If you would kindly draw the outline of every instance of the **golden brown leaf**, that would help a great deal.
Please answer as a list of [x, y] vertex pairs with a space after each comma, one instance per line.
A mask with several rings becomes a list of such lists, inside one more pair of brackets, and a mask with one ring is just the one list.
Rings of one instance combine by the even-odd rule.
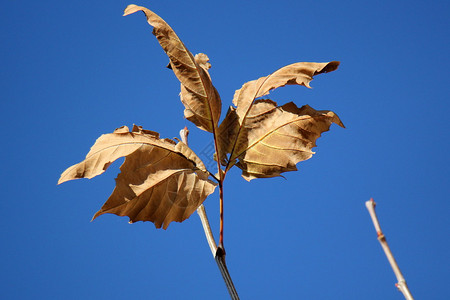
[[269, 75], [246, 83], [240, 89], [236, 91], [233, 99], [233, 103], [237, 108], [237, 113], [241, 119], [245, 117], [255, 99], [267, 95], [271, 90], [288, 85], [302, 85], [310, 88], [309, 84], [315, 75], [326, 73], [336, 70], [340, 62], [334, 61], [327, 63], [317, 63], [303, 62], [291, 64], [281, 68]]
[[208, 179], [209, 174], [196, 154], [182, 142], [177, 143], [167, 139], [159, 139], [159, 133], [145, 130], [135, 125], [130, 133], [125, 125], [110, 134], [102, 135], [93, 146], [84, 161], [67, 169], [61, 176], [59, 183], [78, 178], [91, 178], [104, 172], [111, 163], [120, 157], [126, 156], [124, 163], [120, 166], [121, 171], [116, 180], [116, 187], [107, 201], [95, 215], [93, 219], [104, 213], [111, 213], [121, 216], [128, 216], [131, 222], [142, 221], [152, 221], [158, 229], [162, 226], [165, 230], [171, 221], [181, 222], [189, 217], [215, 188], [216, 184]]
[[310, 150], [316, 146], [316, 141], [324, 131], [328, 131], [331, 124], [335, 123], [344, 127], [338, 116], [330, 111], [317, 111], [307, 105], [299, 109], [292, 101], [280, 107], [272, 100], [256, 100], [252, 106], [241, 129], [240, 139], [233, 151], [233, 156], [238, 159], [237, 166], [242, 169], [242, 176], [247, 180], [279, 176], [283, 172], [297, 170], [296, 163], [308, 159], [315, 153]]
[[143, 11], [147, 18], [148, 23], [153, 27], [153, 33], [168, 56], [170, 60], [170, 66], [181, 83], [181, 100], [185, 107], [185, 117], [201, 129], [211, 132], [215, 132], [220, 117], [221, 109], [221, 102], [219, 94], [212, 84], [208, 71], [210, 66], [208, 57], [204, 54], [198, 54], [195, 58], [182, 42], [170, 26], [159, 16], [145, 7], [133, 5], [130, 5], [125, 9], [124, 16], [134, 13], [138, 11]]
[[109, 166], [112, 162], [121, 157], [129, 155], [143, 145], [149, 143], [158, 144], [161, 146], [175, 148], [175, 142], [168, 140], [160, 140], [158, 133], [146, 130], [141, 130], [143, 129], [135, 125], [131, 133], [126, 125], [117, 129], [112, 133], [103, 135], [98, 138], [87, 155], [84, 161], [70, 167], [63, 172], [57, 184], [59, 184], [69, 180], [81, 178], [92, 178], [103, 173]]
[[99, 211], [95, 214], [93, 219], [105, 213], [111, 213], [121, 216], [128, 216], [131, 222], [142, 221], [152, 221], [157, 228], [167, 228], [170, 222], [174, 221], [181, 222], [189, 217], [215, 189], [215, 184], [208, 179], [208, 174], [195, 168], [193, 163], [175, 152], [171, 152], [166, 149], [144, 146], [127, 157], [121, 167], [121, 171], [116, 180], [116, 187], [109, 198]]
[[219, 147], [221, 156], [220, 160], [222, 164], [227, 164], [226, 155], [230, 153], [228, 169], [232, 166], [247, 143], [246, 120], [248, 114], [251, 110], [255, 99], [267, 95], [271, 90], [288, 85], [302, 85], [308, 87], [311, 80], [316, 75], [333, 71], [337, 69], [340, 64], [336, 60], [328, 63], [311, 63], [307, 62], [295, 63], [281, 68], [269, 75], [246, 83], [238, 90], [234, 93], [233, 103], [237, 108], [231, 107], [219, 128]]
[[[246, 143], [246, 136], [245, 131], [240, 134], [240, 130], [244, 131], [245, 128], [240, 126], [239, 120], [236, 112], [236, 108], [230, 106], [226, 114], [224, 119], [221, 123], [218, 129], [218, 144], [221, 156], [220, 159], [220, 163], [224, 166], [226, 166], [229, 160], [226, 155], [233, 153], [233, 146], [236, 144]], [[234, 161], [230, 163], [230, 167], [234, 165]], [[237, 159], [233, 155], [233, 160]], [[217, 160], [216, 155], [213, 159]]]

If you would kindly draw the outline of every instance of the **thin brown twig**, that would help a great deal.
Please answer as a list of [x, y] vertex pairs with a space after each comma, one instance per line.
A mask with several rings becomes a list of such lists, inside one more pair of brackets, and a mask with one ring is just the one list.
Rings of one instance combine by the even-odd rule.
[[[200, 218], [208, 244], [218, 266], [225, 283], [228, 291], [232, 300], [240, 300], [235, 287], [226, 265], [225, 258], [225, 252], [223, 246], [223, 222], [220, 223], [221, 227], [221, 240], [220, 238], [221, 245], [217, 246], [208, 220], [205, 208], [203, 204], [198, 207], [197, 212]], [[189, 131], [186, 126], [184, 129], [180, 130], [180, 136], [182, 141], [188, 146], [188, 137]], [[220, 189], [221, 204], [223, 206], [222, 196], [223, 198], [222, 184], [224, 176], [220, 175], [220, 179], [218, 180]], [[223, 209], [221, 205], [221, 219], [223, 217], [222, 212]], [[213, 177], [217, 179], [214, 175]]]
[[223, 199], [223, 184], [220, 180], [219, 185], [219, 192], [220, 204], [219, 202], [220, 210], [220, 227], [219, 244], [219, 248], [220, 246], [223, 250], [223, 255], [225, 255], [224, 245], [223, 240], [224, 222], [224, 218]]
[[397, 280], [396, 286], [398, 289], [404, 296], [406, 300], [414, 300], [414, 299], [408, 287], [405, 279], [402, 274], [398, 265], [389, 247], [385, 236], [382, 231], [376, 214], [375, 209], [376, 204], [372, 198], [370, 200], [365, 202], [366, 207], [368, 210], [375, 228], [377, 235], [379, 241], [392, 268]]

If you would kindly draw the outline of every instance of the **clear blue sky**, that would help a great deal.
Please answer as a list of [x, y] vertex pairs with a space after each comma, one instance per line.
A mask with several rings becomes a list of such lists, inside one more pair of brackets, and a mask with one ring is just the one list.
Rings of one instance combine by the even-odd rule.
[[[337, 112], [347, 129], [334, 126], [318, 140], [317, 154], [311, 159], [298, 165], [299, 171], [286, 174], [286, 179], [278, 178], [248, 182], [242, 179], [237, 169], [230, 173], [225, 184], [225, 241], [228, 265], [241, 299], [404, 299], [394, 286], [396, 281], [378, 242], [364, 202], [374, 196], [383, 229], [414, 296], [418, 299], [450, 299], [447, 286], [450, 277], [449, 164], [449, 144], [450, 87], [448, 79], [450, 44], [450, 1], [284, 1], [148, 1], [137, 3], [155, 11], [170, 24], [193, 53], [205, 52], [212, 62], [211, 77], [222, 98], [224, 112], [230, 104], [233, 94], [244, 82], [265, 76], [284, 65], [302, 61], [342, 61], [338, 71], [316, 77], [310, 90], [303, 87], [287, 87], [273, 93], [272, 98], [280, 103], [291, 101]], [[191, 129], [190, 144], [199, 154], [210, 143], [210, 135], [197, 129], [183, 117], [183, 107], [179, 100], [179, 84], [172, 72], [165, 68], [168, 61], [142, 14], [121, 17], [127, 1], [62, 2], [58, 1], [4, 1], [0, 15], [1, 56], [0, 81], [2, 144], [1, 192], [1, 298], [9, 299], [228, 299], [227, 291], [208, 247], [197, 214], [182, 223], [172, 223], [166, 231], [156, 229], [150, 222], [129, 225], [126, 218], [108, 215], [89, 221], [112, 191], [120, 162], [116, 163], [103, 175], [91, 180], [78, 180], [56, 186], [59, 175], [67, 167], [82, 160], [97, 137], [123, 125], [137, 124], [171, 139], [186, 125]], [[214, 231], [218, 233], [218, 192], [205, 201]]]

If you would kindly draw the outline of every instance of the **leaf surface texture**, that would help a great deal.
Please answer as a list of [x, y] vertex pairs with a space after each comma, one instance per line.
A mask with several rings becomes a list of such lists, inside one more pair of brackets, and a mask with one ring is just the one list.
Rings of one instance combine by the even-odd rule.
[[271, 90], [288, 85], [302, 85], [307, 87], [315, 75], [335, 71], [340, 63], [335, 61], [327, 63], [297, 63], [286, 66], [265, 77], [245, 83], [241, 88], [235, 92], [233, 103], [236, 107], [231, 107], [219, 128], [219, 146], [221, 155], [220, 160], [228, 169], [235, 164], [243, 170], [243, 175], [248, 181], [254, 178], [279, 176], [283, 172], [296, 170], [295, 163], [310, 158], [312, 154], [311, 148], [315, 146], [315, 141], [323, 131], [327, 131], [332, 122], [344, 126], [334, 113], [326, 111], [316, 111], [307, 105], [300, 109], [292, 103], [279, 107], [275, 102], [268, 100], [254, 100], [268, 94]]
[[214, 133], [217, 127], [221, 112], [221, 102], [220, 97], [211, 80], [208, 70], [211, 66], [207, 55], [200, 53], [194, 57], [179, 38], [174, 31], [163, 19], [153, 12], [145, 7], [133, 5], [130, 5], [125, 9], [124, 16], [140, 11], [144, 12], [148, 22], [153, 28], [153, 32], [161, 46], [168, 56], [170, 60], [170, 67], [173, 71], [181, 83], [181, 89], [180, 98], [185, 107], [184, 116], [201, 129]]
[[138, 126], [134, 126], [131, 133], [125, 125], [110, 134], [102, 135], [92, 147], [85, 160], [67, 169], [61, 176], [59, 183], [78, 178], [91, 178], [104, 172], [112, 162], [121, 157], [125, 156], [125, 160], [120, 168], [121, 172], [116, 179], [116, 186], [112, 194], [99, 211], [95, 214], [93, 219], [105, 213], [111, 213], [121, 216], [129, 216], [130, 222], [143, 221], [152, 221], [157, 228], [167, 228], [170, 222], [174, 221], [181, 222], [189, 217], [215, 188], [217, 184], [208, 179], [209, 174], [200, 159], [188, 146], [181, 142], [177, 143], [168, 139], [159, 139], [159, 133], [145, 130]]
[[324, 131], [328, 131], [331, 124], [335, 123], [343, 127], [342, 123], [337, 115], [330, 111], [317, 111], [307, 105], [299, 108], [292, 102], [279, 107], [273, 100], [256, 100], [246, 119], [243, 131], [246, 137], [246, 143], [239, 143], [240, 147], [235, 149], [235, 154], [238, 159], [237, 165], [242, 171], [242, 176], [247, 180], [258, 178], [266, 178], [278, 176], [284, 172], [297, 170], [296, 163], [311, 158], [314, 153], [311, 149], [316, 146], [316, 141]]

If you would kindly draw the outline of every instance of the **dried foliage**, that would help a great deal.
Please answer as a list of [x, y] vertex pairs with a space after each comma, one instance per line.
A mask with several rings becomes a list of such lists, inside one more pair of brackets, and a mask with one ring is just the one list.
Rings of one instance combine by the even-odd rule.
[[130, 5], [125, 9], [124, 16], [140, 11], [144, 12], [147, 18], [148, 23], [153, 27], [153, 32], [161, 46], [168, 56], [170, 60], [170, 66], [181, 83], [181, 100], [185, 107], [185, 117], [200, 128], [209, 132], [213, 132], [217, 126], [220, 117], [221, 109], [221, 102], [219, 94], [212, 84], [208, 71], [210, 66], [208, 57], [204, 54], [198, 54], [195, 58], [185, 46], [170, 26], [161, 18], [153, 12], [144, 7], [134, 5]]
[[297, 170], [296, 163], [308, 159], [315, 153], [310, 150], [316, 146], [315, 141], [324, 131], [328, 131], [331, 124], [335, 123], [343, 127], [342, 121], [332, 111], [317, 111], [307, 105], [299, 108], [292, 102], [279, 106], [273, 101], [266, 99], [255, 101], [245, 116], [241, 118], [238, 113], [239, 109], [230, 108], [226, 125], [227, 133], [223, 134], [229, 138], [221, 140], [228, 143], [225, 153], [231, 153], [231, 163], [238, 159], [237, 165], [242, 171], [242, 176], [247, 180], [279, 176], [283, 172]]
[[165, 230], [171, 221], [180, 222], [188, 218], [215, 188], [217, 184], [208, 179], [209, 174], [198, 156], [182, 142], [177, 143], [168, 139], [159, 139], [159, 134], [134, 126], [131, 132], [125, 125], [110, 134], [102, 135], [92, 147], [85, 160], [67, 169], [61, 176], [59, 183], [78, 178], [91, 178], [104, 172], [112, 162], [121, 157], [126, 156], [125, 160], [120, 168], [121, 172], [116, 179], [116, 186], [112, 194], [100, 210], [94, 215], [93, 219], [105, 213], [111, 213], [121, 216], [129, 216], [130, 222], [143, 221], [152, 221], [158, 229], [162, 226]]
[[116, 181], [116, 186], [110, 197], [94, 217], [107, 213], [130, 217], [130, 222], [151, 221], [158, 228], [166, 229], [171, 221], [181, 222], [190, 216], [214, 190], [217, 185], [221, 186], [228, 170], [235, 165], [242, 170], [242, 175], [246, 180], [279, 176], [284, 172], [297, 170], [296, 164], [311, 157], [318, 138], [334, 123], [344, 127], [338, 116], [330, 111], [318, 111], [307, 105], [300, 107], [291, 102], [280, 106], [270, 99], [261, 99], [274, 89], [288, 85], [301, 85], [307, 87], [315, 75], [335, 71], [340, 62], [316, 63], [295, 63], [284, 67], [267, 76], [246, 83], [235, 92], [233, 103], [219, 127], [219, 122], [222, 106], [220, 97], [212, 82], [208, 71], [211, 67], [208, 56], [201, 53], [194, 56], [185, 46], [170, 26], [160, 17], [145, 7], [130, 5], [125, 9], [126, 16], [142, 10], [153, 29], [153, 33], [170, 60], [170, 67], [181, 84], [180, 98], [185, 108], [184, 116], [199, 128], [212, 133], [215, 146], [215, 157], [219, 162], [219, 176], [213, 176], [200, 159], [185, 143], [160, 138], [158, 133], [136, 126], [130, 131], [126, 126], [116, 129], [113, 133], [101, 135], [83, 161], [67, 169], [61, 176], [59, 183], [78, 178], [91, 178], [104, 172], [112, 162], [121, 157], [126, 157]]
[[[337, 69], [339, 62], [334, 61], [329, 63], [297, 63], [286, 66], [267, 76], [245, 83], [240, 89], [235, 92], [233, 103], [237, 108], [230, 107], [224, 120], [219, 128], [220, 138], [218, 143], [221, 150], [220, 162], [229, 168], [239, 160], [238, 166], [243, 170], [243, 176], [248, 180], [260, 177], [274, 177], [283, 172], [296, 170], [295, 164], [312, 156], [311, 148], [315, 146], [315, 141], [321, 133], [328, 130], [332, 122], [336, 123], [343, 127], [342, 123], [334, 113], [322, 111], [318, 112], [308, 106], [299, 110], [293, 103], [278, 107], [274, 101], [255, 101], [256, 98], [268, 95], [271, 90], [287, 85], [302, 85], [310, 88], [309, 83], [315, 75], [333, 71]], [[228, 153], [230, 158], [225, 158]]]

